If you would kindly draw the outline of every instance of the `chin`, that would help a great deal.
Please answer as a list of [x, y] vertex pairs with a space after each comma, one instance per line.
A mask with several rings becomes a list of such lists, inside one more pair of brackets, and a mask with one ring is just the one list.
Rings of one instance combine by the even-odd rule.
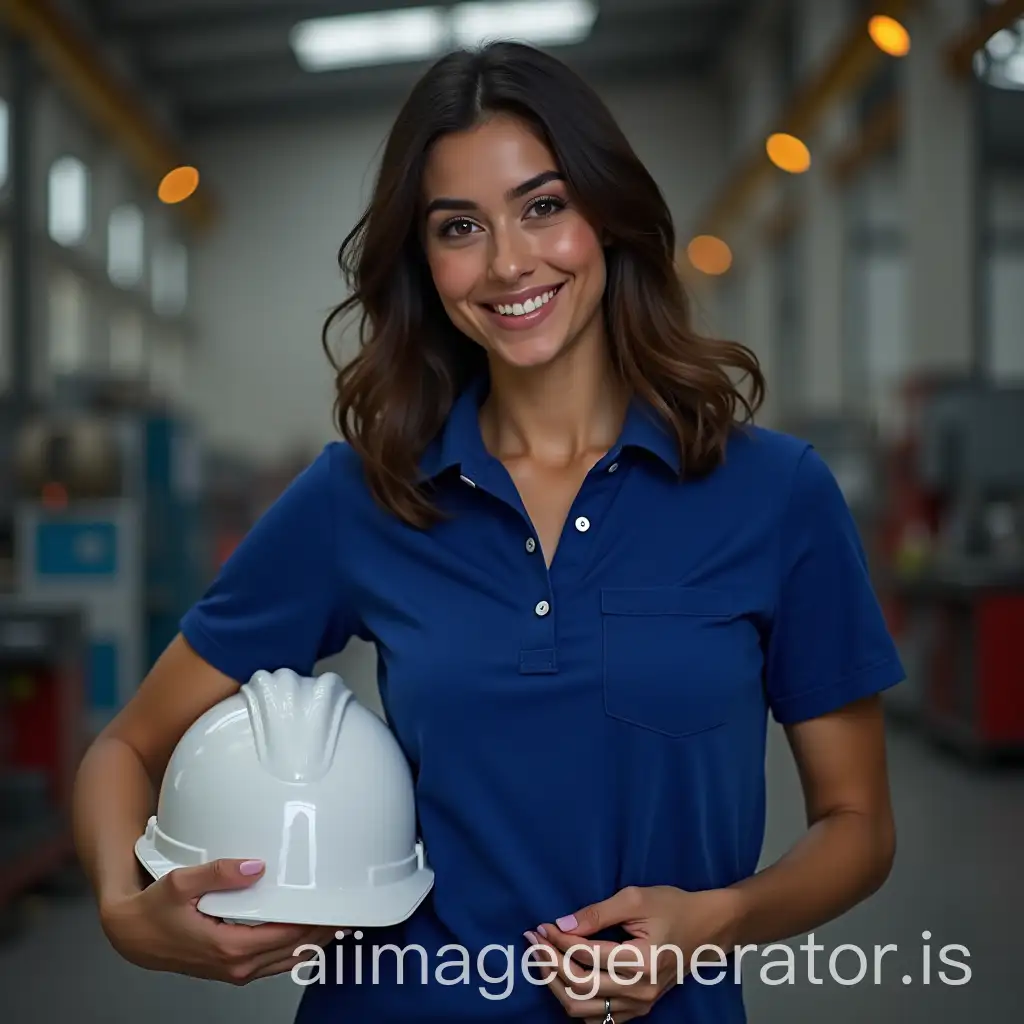
[[504, 340], [492, 341], [487, 347], [493, 356], [506, 365], [521, 369], [531, 369], [544, 366], [555, 360], [565, 347], [561, 338], [542, 337], [509, 342]]

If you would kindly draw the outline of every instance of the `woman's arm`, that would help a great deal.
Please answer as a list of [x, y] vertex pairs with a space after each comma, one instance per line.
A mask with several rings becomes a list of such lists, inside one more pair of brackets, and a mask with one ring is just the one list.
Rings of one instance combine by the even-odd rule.
[[819, 717], [788, 726], [786, 730], [803, 786], [809, 830], [799, 842], [775, 864], [730, 888], [737, 898], [729, 945], [764, 944], [785, 940], [811, 930], [841, 915], [879, 889], [888, 877], [894, 859], [896, 842], [888, 779], [883, 710], [879, 696], [871, 696]]
[[153, 667], [130, 702], [98, 736], [83, 758], [76, 781], [73, 810], [75, 841], [81, 864], [91, 882], [102, 913], [107, 905], [138, 892], [144, 886], [143, 875], [134, 854], [134, 845], [155, 809], [155, 798], [167, 763], [182, 735], [204, 712], [239, 689], [237, 683], [203, 661], [179, 635]]

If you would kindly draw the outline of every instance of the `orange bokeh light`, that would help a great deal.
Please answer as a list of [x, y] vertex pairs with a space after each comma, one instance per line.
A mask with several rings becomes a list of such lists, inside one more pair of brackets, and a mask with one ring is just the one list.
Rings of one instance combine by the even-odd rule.
[[910, 36], [906, 28], [894, 18], [883, 15], [876, 15], [869, 20], [868, 31], [871, 38], [879, 49], [890, 56], [899, 57], [905, 56], [910, 51]]
[[190, 197], [196, 190], [199, 184], [199, 173], [196, 168], [189, 166], [183, 166], [174, 169], [166, 174], [159, 185], [158, 192], [159, 199], [166, 204], [172, 204], [179, 203]]
[[775, 133], [768, 138], [766, 148], [769, 158], [773, 164], [782, 170], [791, 173], [803, 173], [810, 167], [811, 157], [808, 148], [802, 141], [791, 135], [783, 133]]
[[731, 267], [733, 259], [731, 250], [725, 242], [715, 236], [707, 235], [701, 235], [692, 239], [687, 248], [687, 255], [694, 268], [703, 273], [714, 276], [724, 274]]

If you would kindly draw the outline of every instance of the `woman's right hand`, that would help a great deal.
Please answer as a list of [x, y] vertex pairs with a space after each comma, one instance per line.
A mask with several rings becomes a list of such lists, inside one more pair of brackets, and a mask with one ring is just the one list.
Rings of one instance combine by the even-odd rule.
[[[114, 901], [100, 908], [103, 929], [115, 950], [128, 961], [145, 969], [177, 973], [237, 985], [290, 971], [297, 965], [315, 957], [333, 941], [337, 928], [274, 923], [255, 925], [226, 923], [203, 913], [196, 908], [200, 898], [208, 892], [248, 888], [263, 875], [262, 865], [252, 874], [243, 873], [243, 864], [249, 871], [255, 863], [238, 860], [219, 860], [198, 866], [175, 869], [137, 893]], [[310, 945], [316, 949], [299, 948]]]

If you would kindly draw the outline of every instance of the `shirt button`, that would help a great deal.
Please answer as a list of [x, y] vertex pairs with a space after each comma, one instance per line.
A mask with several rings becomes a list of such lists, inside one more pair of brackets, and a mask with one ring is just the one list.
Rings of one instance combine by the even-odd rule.
[[611, 464], [608, 468], [608, 473], [614, 473], [618, 468], [618, 462]]
[[536, 548], [536, 541], [531, 537], [526, 540], [525, 545], [527, 553], [533, 553]]
[[590, 527], [590, 522], [586, 517], [580, 516], [575, 523], [576, 529], [580, 532], [586, 532]]
[[539, 616], [545, 616], [550, 611], [550, 604], [546, 601], [542, 600], [535, 605], [535, 613]]

